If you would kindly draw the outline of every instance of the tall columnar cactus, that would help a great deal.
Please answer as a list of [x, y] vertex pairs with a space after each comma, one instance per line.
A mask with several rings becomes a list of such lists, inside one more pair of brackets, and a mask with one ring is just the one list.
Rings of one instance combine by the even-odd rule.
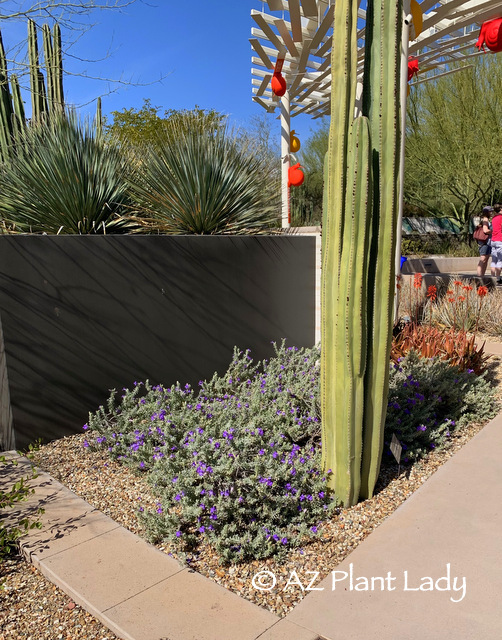
[[[28, 50], [32, 107], [32, 121], [36, 122], [45, 117], [50, 117], [64, 113], [63, 73], [61, 41], [61, 33], [59, 25], [55, 24], [52, 33], [48, 25], [43, 25], [43, 39], [47, 84], [47, 95], [46, 93], [44, 76], [40, 68], [38, 47], [37, 28], [34, 22], [30, 20], [28, 24]], [[16, 75], [12, 75], [9, 83], [5, 53], [0, 33], [0, 161], [4, 162], [8, 161], [12, 149], [21, 143], [23, 138], [22, 133], [26, 124], [26, 118], [19, 83]]]
[[35, 122], [39, 121], [48, 110], [44, 79], [43, 75], [40, 70], [39, 65], [38, 41], [36, 24], [33, 20], [29, 20], [28, 25], [28, 49], [30, 76], [30, 84], [32, 108], [32, 118]]
[[0, 158], [3, 162], [8, 158], [12, 137], [12, 100], [9, 88], [7, 66], [5, 52], [2, 39], [0, 33]]
[[336, 0], [332, 58], [332, 100], [329, 145], [326, 168], [323, 226], [321, 397], [323, 430], [323, 463], [326, 470], [333, 470], [328, 480], [338, 499], [346, 505], [354, 504], [359, 498], [372, 496], [379, 470], [383, 445], [383, 432], [387, 399], [394, 282], [394, 249], [398, 199], [399, 83], [402, 0], [368, 0], [367, 13], [362, 115], [354, 117], [357, 76], [357, 0]]

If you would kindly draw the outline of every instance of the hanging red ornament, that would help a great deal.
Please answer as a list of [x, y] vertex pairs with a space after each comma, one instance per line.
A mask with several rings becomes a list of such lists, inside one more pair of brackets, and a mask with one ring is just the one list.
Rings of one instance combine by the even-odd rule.
[[285, 94], [287, 87], [286, 82], [284, 78], [281, 73], [274, 72], [271, 82], [271, 86], [273, 93], [279, 97], [281, 97]]
[[284, 78], [281, 73], [284, 61], [284, 58], [277, 58], [272, 78], [271, 83], [272, 92], [279, 97], [281, 97], [285, 94], [287, 87], [286, 82]]
[[418, 60], [414, 58], [409, 58], [408, 65], [408, 82], [412, 79], [414, 75], [418, 75], [419, 69]]
[[296, 187], [301, 185], [304, 181], [304, 175], [300, 168], [300, 162], [288, 168], [288, 187], [294, 186]]
[[502, 51], [502, 18], [498, 18], [493, 20], [483, 23], [480, 32], [478, 40], [475, 46], [480, 50], [483, 49], [485, 44], [491, 52], [498, 52]]

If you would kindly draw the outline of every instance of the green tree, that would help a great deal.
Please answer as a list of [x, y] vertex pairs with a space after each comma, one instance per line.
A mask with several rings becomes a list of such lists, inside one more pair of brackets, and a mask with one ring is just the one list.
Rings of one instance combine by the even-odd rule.
[[297, 158], [304, 168], [305, 180], [301, 186], [292, 190], [291, 197], [292, 223], [296, 226], [319, 224], [322, 218], [323, 184], [324, 179], [323, 170], [324, 158], [328, 148], [329, 126], [329, 118], [323, 118], [318, 128], [313, 130], [311, 136], [303, 143]]
[[132, 108], [112, 112], [113, 122], [104, 126], [108, 136], [118, 140], [123, 144], [132, 148], [138, 149], [142, 147], [152, 145], [158, 148], [164, 147], [166, 136], [174, 136], [177, 131], [182, 131], [186, 128], [196, 127], [201, 131], [214, 131], [224, 125], [226, 121], [226, 116], [212, 109], [208, 110], [202, 109], [196, 105], [193, 110], [164, 110], [163, 115], [159, 115], [160, 107], [152, 105], [150, 99], [144, 99], [142, 107], [138, 109]]
[[502, 144], [502, 69], [499, 57], [487, 55], [476, 59], [471, 67], [442, 78], [423, 83], [412, 90], [409, 101], [406, 149], [405, 182], [405, 199], [408, 204], [417, 205], [431, 215], [452, 217], [460, 224], [464, 238], [468, 236], [471, 217], [479, 212], [483, 204], [491, 202], [496, 189], [502, 187], [502, 164], [499, 151]]

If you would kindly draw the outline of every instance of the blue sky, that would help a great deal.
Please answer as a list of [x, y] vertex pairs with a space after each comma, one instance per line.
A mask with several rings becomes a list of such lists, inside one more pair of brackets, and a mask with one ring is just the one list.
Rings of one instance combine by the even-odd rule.
[[[89, 20], [95, 25], [72, 46], [70, 52], [76, 58], [64, 57], [64, 69], [72, 74], [86, 73], [91, 76], [124, 80], [125, 84], [88, 80], [77, 75], [65, 77], [66, 102], [82, 105], [91, 102], [101, 95], [104, 115], [125, 108], [141, 108], [144, 98], [150, 98], [152, 105], [165, 109], [191, 109], [196, 105], [228, 114], [232, 123], [245, 127], [252, 115], [261, 115], [265, 113], [251, 98], [251, 9], [261, 9], [262, 3], [257, 0], [147, 0], [138, 1], [122, 11], [94, 12]], [[6, 49], [26, 34], [25, 25], [11, 25], [5, 22], [0, 24]], [[306, 118], [292, 120], [292, 127], [297, 129], [300, 124], [305, 138], [316, 121]], [[81, 112], [95, 114], [95, 103], [81, 107]], [[74, 36], [63, 31], [63, 44], [68, 43]], [[272, 116], [272, 122], [279, 135], [278, 121]], [[93, 63], [77, 59], [98, 60]], [[165, 75], [161, 83], [154, 82]], [[132, 86], [143, 83], [148, 86]]]

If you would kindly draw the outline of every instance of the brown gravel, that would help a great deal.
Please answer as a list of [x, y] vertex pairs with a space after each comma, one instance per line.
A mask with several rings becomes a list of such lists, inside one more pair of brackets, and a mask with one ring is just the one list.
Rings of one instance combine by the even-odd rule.
[[77, 605], [60, 589], [47, 580], [37, 569], [20, 557], [14, 557], [4, 561], [0, 566], [0, 640], [74, 640], [78, 639], [93, 640], [119, 640], [113, 633], [81, 607]]
[[[306, 587], [315, 572], [320, 572], [313, 586], [332, 571], [344, 558], [458, 450], [484, 427], [480, 424], [473, 424], [453, 434], [449, 449], [431, 452], [426, 458], [410, 467], [402, 467], [399, 476], [397, 465], [389, 465], [382, 469], [374, 497], [347, 509], [341, 509], [337, 515], [323, 526], [321, 539], [307, 544], [304, 548], [290, 551], [286, 559], [279, 562], [272, 559], [225, 567], [220, 565], [218, 556], [208, 545], [200, 548], [198, 555], [187, 558], [180, 557], [169, 544], [157, 545], [163, 551], [189, 563], [198, 572], [255, 603], [283, 616], [293, 608], [305, 594], [299, 586], [283, 590], [293, 570]], [[121, 525], [140, 536], [144, 533], [136, 518], [139, 503], [145, 508], [154, 506], [156, 502], [148, 484], [144, 480], [108, 458], [104, 452], [96, 452], [83, 448], [83, 441], [89, 435], [83, 434], [61, 439], [43, 446], [31, 455], [34, 463]], [[12, 560], [0, 572], [4, 581], [4, 591], [0, 591], [2, 606], [0, 613], [0, 640], [19, 638], [46, 639], [66, 639], [81, 638], [114, 640], [115, 636], [77, 606], [69, 608], [69, 598], [50, 584], [32, 567], [21, 560]], [[277, 586], [270, 591], [259, 591], [252, 587], [252, 576], [263, 570], [271, 571], [277, 576]], [[499, 358], [494, 358], [490, 374], [502, 394], [502, 366]], [[40, 623], [42, 632], [32, 635]]]

